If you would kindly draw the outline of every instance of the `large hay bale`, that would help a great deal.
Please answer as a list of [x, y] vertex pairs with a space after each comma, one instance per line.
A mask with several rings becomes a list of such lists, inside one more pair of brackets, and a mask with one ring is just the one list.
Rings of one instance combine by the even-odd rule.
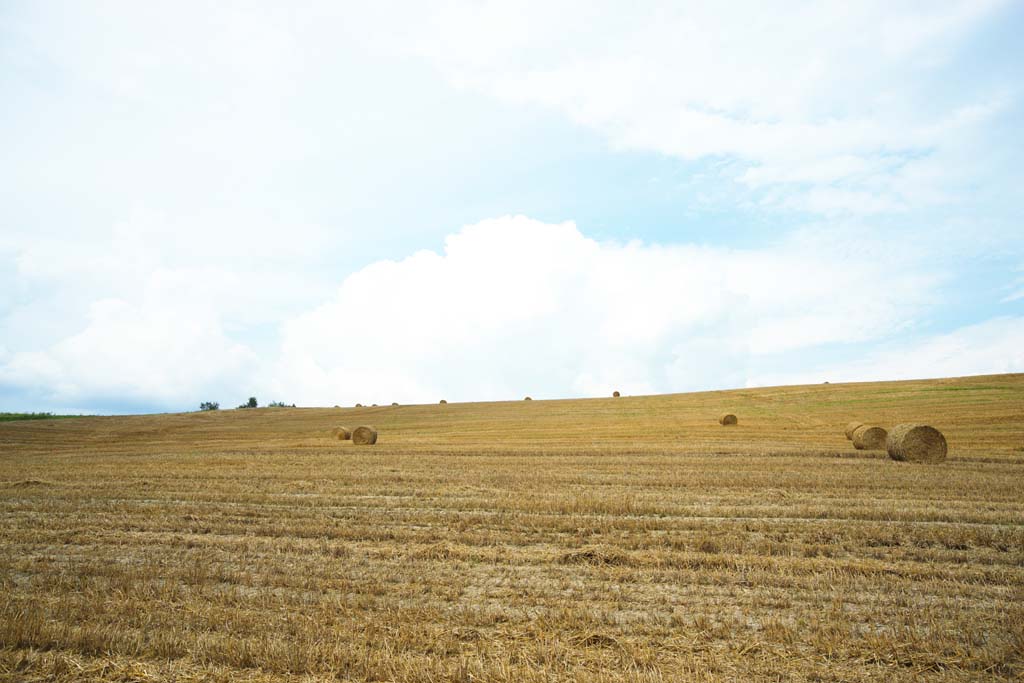
[[860, 425], [852, 434], [852, 441], [855, 448], [859, 450], [882, 450], [886, 448], [887, 431], [881, 427], [869, 425]]
[[529, 396], [527, 396], [523, 399], [526, 401], [532, 401], [532, 398]]
[[332, 431], [333, 435], [340, 440], [350, 440], [352, 437], [352, 432], [347, 427], [341, 426], [337, 426]]
[[621, 395], [619, 391], [615, 390], [617, 391], [613, 391], [613, 397], [617, 398]]
[[738, 425], [738, 420], [736, 414], [727, 413], [720, 416], [719, 423], [724, 426], [731, 425]]
[[948, 449], [947, 443], [941, 432], [931, 426], [905, 423], [896, 426], [889, 432], [886, 444], [886, 449], [890, 457], [895, 460], [913, 462], [941, 462], [945, 460]]
[[351, 437], [354, 444], [359, 445], [372, 445], [376, 443], [378, 434], [375, 428], [368, 426], [358, 426], [352, 433]]
[[392, 407], [399, 406], [399, 404], [398, 402], [394, 402], [390, 405], [394, 406]]
[[441, 399], [439, 403], [442, 404], [447, 404], [447, 401], [445, 399]]
[[364, 406], [360, 403], [358, 403], [354, 405], [356, 406], [354, 407], [358, 408], [362, 408]]
[[845, 435], [848, 440], [852, 440], [853, 436], [853, 432], [864, 424], [862, 421], [854, 421], [848, 423], [845, 430]]

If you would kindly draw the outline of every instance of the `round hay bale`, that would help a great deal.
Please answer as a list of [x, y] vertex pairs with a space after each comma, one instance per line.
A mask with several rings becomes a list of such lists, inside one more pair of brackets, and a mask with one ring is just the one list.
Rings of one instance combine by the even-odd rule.
[[724, 426], [731, 425], [738, 425], [738, 420], [735, 414], [727, 413], [720, 416], [719, 423]]
[[621, 396], [620, 392], [616, 390], [617, 391], [613, 391], [613, 397], [617, 398]]
[[395, 402], [394, 402], [390, 405], [395, 406], [399, 406], [399, 403]]
[[889, 433], [886, 443], [886, 450], [891, 458], [898, 461], [919, 462], [941, 462], [945, 460], [948, 448], [944, 435], [932, 426], [906, 423], [895, 426]]
[[526, 396], [524, 399], [524, 401], [532, 401], [532, 398], [530, 396]]
[[354, 405], [356, 406], [354, 407], [358, 408], [362, 408], [364, 406], [360, 403], [358, 403]]
[[845, 435], [848, 440], [852, 440], [853, 436], [853, 432], [864, 424], [862, 421], [854, 421], [848, 423], [845, 430]]
[[852, 434], [852, 441], [855, 448], [859, 450], [882, 450], [886, 448], [887, 431], [882, 427], [867, 425], [860, 425]]
[[445, 399], [441, 399], [439, 403], [442, 404], [447, 404], [447, 401]]
[[331, 431], [337, 439], [342, 440], [350, 440], [352, 437], [352, 431], [346, 427], [340, 426], [335, 428]]
[[372, 445], [376, 443], [378, 434], [377, 430], [375, 428], [368, 426], [358, 426], [352, 433], [351, 437], [354, 444], [359, 445]]

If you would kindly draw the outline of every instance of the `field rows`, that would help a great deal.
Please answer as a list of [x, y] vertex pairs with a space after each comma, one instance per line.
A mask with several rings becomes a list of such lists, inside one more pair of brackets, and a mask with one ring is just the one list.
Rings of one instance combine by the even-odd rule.
[[[1007, 376], [874, 386], [854, 385], [596, 401], [370, 408], [383, 441], [363, 450], [326, 438], [331, 425], [365, 418], [352, 409], [256, 411], [4, 424], [0, 431], [0, 680], [715, 681], [1019, 680], [1024, 674], [1024, 486], [1024, 379]], [[851, 449], [840, 431], [850, 404], [867, 407], [870, 396], [882, 396], [878, 413], [933, 414], [951, 440], [951, 459], [939, 466], [907, 465]], [[733, 432], [706, 422], [723, 405], [732, 405], [742, 422]], [[643, 436], [621, 443], [621, 424], [645, 423]]]

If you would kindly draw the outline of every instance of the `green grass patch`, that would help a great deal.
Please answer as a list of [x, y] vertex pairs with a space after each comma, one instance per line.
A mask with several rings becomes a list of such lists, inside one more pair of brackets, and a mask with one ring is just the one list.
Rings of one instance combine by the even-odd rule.
[[25, 420], [59, 419], [63, 418], [86, 417], [83, 415], [63, 415], [46, 412], [36, 413], [20, 413], [0, 412], [0, 422]]
[[1018, 390], [1014, 387], [1000, 386], [986, 386], [978, 385], [976, 386], [940, 386], [923, 388], [919, 391], [926, 392], [952, 392], [975, 391], [998, 391], [1013, 392]]

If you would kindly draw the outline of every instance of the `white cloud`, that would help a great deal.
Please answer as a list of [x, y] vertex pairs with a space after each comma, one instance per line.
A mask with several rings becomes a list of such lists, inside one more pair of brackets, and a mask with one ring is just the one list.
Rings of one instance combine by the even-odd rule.
[[824, 381], [878, 381], [1024, 372], [1024, 317], [1000, 317], [980, 323], [963, 327], [950, 332], [912, 341], [899, 343], [870, 352], [860, 359], [793, 373], [763, 373], [751, 377], [747, 386], [814, 383]]
[[[910, 329], [918, 312], [937, 309], [935, 272], [955, 278], [971, 256], [1020, 247], [1014, 195], [1020, 177], [1013, 144], [1018, 84], [999, 82], [1007, 68], [995, 58], [964, 54], [975, 34], [1006, 3], [965, 1], [902, 5], [870, 1], [857, 3], [648, 3], [641, 9], [591, 2], [309, 3], [299, 11], [270, 3], [227, 5], [108, 2], [54, 8], [32, 3], [8, 10], [0, 22], [11, 107], [0, 131], [0, 182], [9, 187], [0, 232], [0, 381], [86, 405], [92, 396], [134, 396], [169, 403], [224, 398], [272, 388], [278, 399], [324, 403], [553, 395], [651, 391], [744, 384], [778, 358], [831, 344], [873, 342]], [[512, 218], [485, 221], [450, 237], [444, 250], [369, 265], [345, 280], [336, 298], [322, 305], [345, 274], [382, 255], [429, 243], [466, 216], [519, 210], [581, 216], [565, 198], [594, 165], [608, 164], [607, 179], [578, 185], [615, 191], [616, 173], [657, 174], [679, 201], [638, 206], [607, 234], [668, 234], [691, 193], [707, 203], [681, 220], [710, 226], [703, 241], [729, 244], [728, 226], [752, 219], [744, 244], [770, 244], [761, 223], [789, 235], [766, 247], [740, 248], [605, 243], [586, 239], [573, 227]], [[645, 157], [578, 156], [581, 147], [542, 144], [567, 130], [561, 118], [598, 133], [613, 147], [710, 162], [649, 166]], [[795, 233], [765, 209], [808, 211], [829, 221]], [[644, 199], [624, 194], [610, 202], [594, 201], [590, 214]], [[282, 358], [271, 358], [279, 325], [283, 330]], [[944, 210], [965, 198], [982, 210]], [[1003, 303], [1021, 298], [1017, 281]]]
[[196, 301], [215, 308], [217, 316], [230, 326], [277, 325], [281, 319], [314, 304], [336, 282], [331, 254], [346, 233], [300, 221], [266, 216], [250, 211], [206, 211], [176, 216], [138, 209], [106, 229], [94, 229], [83, 235], [66, 226], [55, 226], [52, 234], [10, 233], [6, 241], [10, 267], [0, 271], [20, 293], [11, 309], [0, 321], [0, 333], [18, 350], [48, 344], [81, 328], [88, 305], [101, 299], [122, 299], [134, 305], [152, 305], [154, 296], [161, 302]]
[[936, 280], [917, 272], [909, 261], [896, 268], [884, 257], [852, 258], [840, 248], [822, 250], [820, 245], [786, 241], [774, 247], [747, 250], [688, 246], [600, 243], [584, 237], [572, 223], [548, 224], [520, 216], [483, 221], [447, 238], [443, 255], [425, 250], [404, 260], [376, 262], [346, 279], [334, 299], [285, 325], [281, 358], [272, 375], [274, 392], [321, 404], [364, 402], [507, 399], [519, 396], [605, 395], [614, 389], [635, 393], [740, 385], [746, 381], [746, 364], [778, 354], [798, 352], [825, 344], [875, 340], [888, 334], [922, 306]]
[[[657, 152], [686, 159], [731, 156], [746, 165], [736, 179], [755, 188], [771, 184], [789, 187], [777, 205], [820, 213], [875, 213], [942, 201], [962, 177], [961, 163], [978, 157], [978, 148], [965, 154], [961, 140], [985, 134], [983, 124], [1008, 105], [1002, 86], [949, 98], [947, 65], [967, 38], [1005, 2], [956, 0], [939, 3], [893, 5], [883, 2], [792, 4], [741, 2], [654, 3], [626, 14], [598, 2], [450, 3], [408, 28], [398, 46], [433, 60], [452, 81], [508, 101], [547, 107], [605, 135], [616, 148]], [[916, 168], [923, 164], [932, 172], [926, 183]], [[807, 189], [800, 184], [812, 184], [813, 195], [804, 199]]]
[[42, 351], [26, 351], [9, 354], [0, 367], [0, 383], [15, 386], [42, 396], [51, 403], [67, 404], [110, 401], [122, 404], [133, 402], [179, 407], [206, 399], [209, 391], [227, 386], [243, 392], [256, 359], [251, 350], [228, 339], [213, 309], [192, 302], [185, 307], [157, 298], [146, 298], [140, 306], [116, 299], [98, 301], [91, 306], [88, 325], [81, 331]]
[[331, 245], [343, 236], [316, 225], [241, 211], [212, 211], [173, 217], [159, 212], [136, 210], [106, 230], [50, 236], [10, 233], [5, 241], [12, 267], [5, 274], [22, 293], [0, 321], [0, 332], [9, 346], [0, 361], [0, 383], [45, 406], [134, 405], [181, 409], [204, 400], [237, 400], [254, 392], [260, 353], [274, 352], [276, 331], [281, 321], [310, 307], [329, 291]]
[[[912, 251], [846, 241], [843, 233], [796, 233], [772, 246], [748, 249], [592, 241], [571, 223], [551, 224], [519, 216], [484, 220], [447, 237], [443, 252], [421, 251], [401, 261], [376, 261], [346, 278], [330, 301], [282, 323], [280, 354], [261, 356], [233, 338], [225, 306], [205, 286], [216, 276], [201, 270], [155, 269], [132, 297], [95, 301], [83, 327], [43, 350], [0, 351], [0, 384], [18, 387], [66, 406], [133, 401], [182, 409], [203, 400], [232, 400], [253, 394], [309, 405], [501, 399], [607, 395], [614, 389], [633, 394], [777, 383], [880, 379], [1020, 370], [1024, 322], [1016, 318], [996, 320], [910, 346], [884, 347], [915, 328], [914, 319], [930, 310], [942, 279], [934, 275], [926, 255], [916, 262]], [[880, 346], [884, 348], [860, 361], [823, 366], [814, 359], [822, 348], [844, 348], [844, 359]], [[772, 371], [777, 367], [812, 368], [791, 374]]]
[[[1019, 275], [1005, 288], [1011, 290], [1011, 292], [1001, 299], [1001, 303], [1008, 303], [1024, 299], [1024, 275]], [[1024, 266], [1016, 268], [1018, 273], [1024, 273]]]

